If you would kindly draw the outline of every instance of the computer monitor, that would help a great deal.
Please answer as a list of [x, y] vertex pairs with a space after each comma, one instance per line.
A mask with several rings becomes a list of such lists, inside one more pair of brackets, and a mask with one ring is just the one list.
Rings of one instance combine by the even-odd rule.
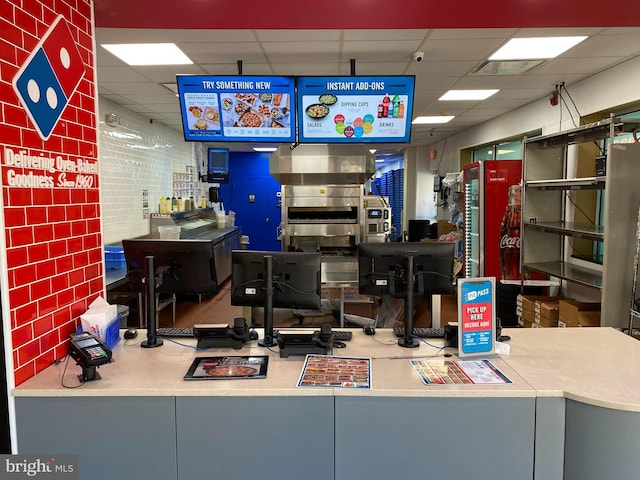
[[239, 306], [264, 306], [264, 338], [260, 344], [264, 346], [275, 346], [273, 335], [273, 308], [288, 308], [295, 309], [302, 308], [319, 310], [321, 306], [321, 254], [308, 252], [257, 251], [248, 250], [233, 250], [232, 255], [232, 269], [231, 304]]
[[415, 294], [430, 299], [432, 294], [451, 294], [453, 286], [454, 243], [442, 242], [408, 242], [404, 243], [388, 242], [386, 243], [361, 243], [358, 247], [359, 293], [380, 296], [386, 295], [405, 298], [404, 337], [399, 339], [398, 344], [405, 347], [416, 347], [420, 344], [412, 337], [413, 329], [413, 301]]
[[215, 270], [215, 264], [212, 241], [208, 240], [190, 240], [186, 239], [176, 240], [150, 239], [126, 239], [122, 241], [130, 286], [135, 291], [143, 291], [144, 287], [142, 281], [146, 274], [146, 256], [154, 256], [155, 273], [158, 280], [156, 292], [161, 293], [205, 295], [218, 293], [218, 286]]

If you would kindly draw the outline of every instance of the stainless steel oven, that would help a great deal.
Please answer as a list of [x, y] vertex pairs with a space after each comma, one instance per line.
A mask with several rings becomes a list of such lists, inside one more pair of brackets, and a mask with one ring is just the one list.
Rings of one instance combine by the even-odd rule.
[[391, 209], [389, 205], [388, 197], [365, 196], [363, 201], [364, 209], [362, 232], [363, 242], [386, 242], [390, 233], [391, 225]]
[[281, 185], [281, 241], [283, 250], [321, 251], [323, 257], [322, 280], [324, 284], [357, 284], [357, 246], [363, 240], [364, 210], [364, 183], [375, 173], [375, 161], [373, 155], [362, 145], [334, 145], [300, 145], [292, 147], [283, 144], [270, 158], [270, 173]]
[[354, 275], [354, 265], [343, 265], [356, 262], [357, 245], [361, 242], [361, 220], [362, 210], [361, 206], [363, 187], [359, 185], [331, 185], [295, 186], [287, 185], [282, 188], [282, 244], [284, 250], [295, 251], [320, 251], [323, 255], [323, 265], [322, 274], [324, 283], [357, 282], [357, 275]]

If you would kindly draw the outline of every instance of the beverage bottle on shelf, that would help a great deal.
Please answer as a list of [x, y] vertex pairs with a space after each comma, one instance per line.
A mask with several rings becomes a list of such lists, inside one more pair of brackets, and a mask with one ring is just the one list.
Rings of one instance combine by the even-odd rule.
[[174, 195], [171, 200], [171, 209], [169, 209], [173, 212], [178, 211], [178, 204], [177, 199]]
[[399, 95], [395, 94], [392, 101], [393, 108], [392, 109], [392, 115], [389, 115], [395, 118], [399, 118], [399, 108], [400, 102]]
[[390, 98], [388, 94], [385, 94], [385, 96], [382, 103], [383, 105], [383, 117], [385, 117], [385, 118], [389, 116], [390, 100]]
[[509, 198], [505, 214], [501, 225], [500, 236], [500, 245], [499, 254], [500, 266], [503, 280], [517, 280], [521, 278], [520, 269], [520, 250], [521, 244], [520, 240], [521, 202], [521, 189], [520, 185], [513, 185], [509, 187]]

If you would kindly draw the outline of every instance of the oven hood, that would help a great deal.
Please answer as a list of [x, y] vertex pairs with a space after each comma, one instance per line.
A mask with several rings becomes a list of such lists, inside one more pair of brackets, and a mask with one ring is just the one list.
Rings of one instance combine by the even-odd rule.
[[375, 171], [375, 158], [364, 145], [320, 144], [303, 144], [291, 149], [289, 145], [282, 145], [270, 156], [270, 175], [282, 185], [362, 185], [371, 178]]

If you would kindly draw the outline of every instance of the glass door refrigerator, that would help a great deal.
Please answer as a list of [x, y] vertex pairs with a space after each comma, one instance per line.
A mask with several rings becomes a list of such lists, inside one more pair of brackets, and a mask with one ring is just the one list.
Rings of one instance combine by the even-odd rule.
[[522, 160], [487, 160], [469, 164], [463, 168], [464, 208], [464, 251], [465, 277], [470, 278], [475, 277], [494, 276], [498, 281], [502, 279], [500, 263], [500, 243], [502, 222], [507, 208], [509, 187], [520, 183], [522, 172]]

